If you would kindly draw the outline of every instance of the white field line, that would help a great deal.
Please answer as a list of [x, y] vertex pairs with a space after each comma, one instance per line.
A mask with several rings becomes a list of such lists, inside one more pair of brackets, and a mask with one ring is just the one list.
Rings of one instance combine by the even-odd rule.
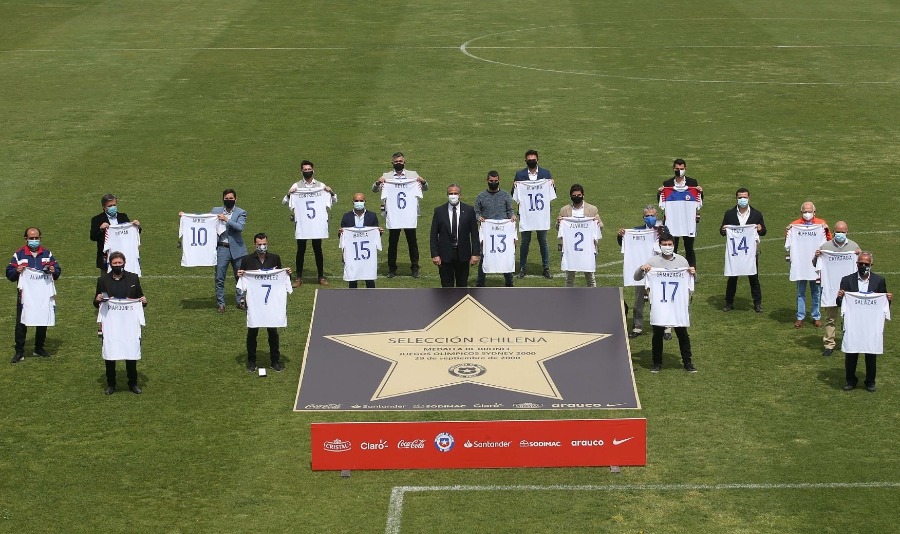
[[844, 483], [840, 482], [820, 483], [735, 483], [713, 484], [649, 484], [627, 485], [528, 485], [494, 486], [458, 485], [450, 486], [397, 486], [392, 489], [389, 505], [385, 534], [400, 534], [405, 493], [438, 492], [471, 492], [475, 491], [488, 492], [574, 491], [621, 492], [695, 491], [773, 490], [863, 489], [887, 489], [900, 488], [900, 482], [884, 482], [870, 482]]

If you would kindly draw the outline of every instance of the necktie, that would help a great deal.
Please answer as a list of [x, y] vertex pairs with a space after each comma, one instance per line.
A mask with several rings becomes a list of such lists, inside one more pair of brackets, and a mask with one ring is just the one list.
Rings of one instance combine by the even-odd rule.
[[452, 206], [451, 229], [452, 242], [454, 246], [457, 244], [457, 210], [456, 205]]

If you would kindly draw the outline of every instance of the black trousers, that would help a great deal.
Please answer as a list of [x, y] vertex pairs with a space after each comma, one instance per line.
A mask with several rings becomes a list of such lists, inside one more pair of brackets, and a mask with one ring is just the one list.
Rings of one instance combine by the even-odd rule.
[[[696, 267], [696, 256], [694, 246], [695, 237], [687, 236], [683, 236], [685, 248], [685, 257], [691, 267]], [[678, 253], [680, 241], [681, 237], [673, 237], [674, 245], [674, 252]]]
[[[685, 364], [692, 363], [692, 358], [691, 345], [687, 327], [674, 327], [673, 329], [677, 337], [682, 361]], [[653, 333], [651, 345], [652, 349], [652, 360], [654, 364], [662, 364], [663, 338], [665, 327], [652, 325]]]
[[317, 269], [318, 278], [324, 277], [324, 265], [322, 247], [322, 239], [315, 239], [305, 240], [297, 239], [296, 268], [296, 278], [302, 278], [307, 241], [311, 241]]
[[416, 228], [408, 228], [406, 229], [389, 229], [388, 254], [388, 266], [389, 272], [396, 272], [397, 266], [398, 245], [401, 231], [405, 233], [409, 251], [409, 256], [412, 270], [419, 270], [419, 253], [417, 241]]
[[[476, 282], [476, 287], [483, 287], [485, 284], [486, 274], [483, 269], [483, 265], [484, 257], [482, 256], [479, 264]], [[503, 273], [505, 287], [513, 287], [513, 273], [511, 272], [509, 273]]]
[[[756, 275], [748, 275], [751, 293], [754, 304], [761, 304], [761, 288], [758, 274]], [[737, 287], [738, 277], [727, 277], [725, 300], [726, 304], [733, 304]]]
[[[136, 368], [137, 360], [125, 360], [127, 378], [129, 387], [136, 386], [138, 377]], [[105, 360], [107, 385], [114, 388], [116, 385], [116, 360]]]
[[[375, 280], [365, 280], [365, 287], [368, 288], [375, 288]], [[349, 281], [348, 283], [348, 287], [351, 288], [358, 288], [358, 281]]]
[[[860, 353], [845, 353], [845, 362], [846, 380], [847, 384], [855, 386], [858, 381], [856, 374], [856, 370]], [[876, 371], [876, 355], [872, 354], [864, 353], [866, 373], [864, 383], [867, 386], [875, 385]]]
[[[267, 328], [269, 348], [270, 350], [270, 358], [273, 365], [280, 361], [279, 340], [278, 328]], [[252, 364], [256, 364], [257, 343], [257, 339], [259, 328], [248, 328], [246, 342], [248, 357], [248, 363]]]
[[463, 258], [459, 257], [459, 249], [453, 249], [453, 255], [451, 261], [447, 262], [443, 261], [439, 267], [439, 273], [442, 287], [467, 287], [470, 268], [469, 262], [471, 258], [470, 256]]
[[[23, 309], [23, 304], [19, 301], [17, 302], [16, 321], [14, 334], [15, 350], [16, 353], [23, 353], [27, 330], [27, 327], [21, 323], [21, 317]], [[35, 327], [35, 343], [34, 347], [36, 351], [42, 350], [45, 344], [47, 329], [45, 325]]]

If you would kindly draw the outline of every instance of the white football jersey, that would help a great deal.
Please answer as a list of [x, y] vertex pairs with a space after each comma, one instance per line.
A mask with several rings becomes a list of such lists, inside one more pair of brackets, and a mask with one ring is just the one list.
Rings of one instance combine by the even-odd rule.
[[[179, 236], [182, 246], [182, 254], [181, 265], [185, 267], [216, 266], [217, 262], [217, 214], [185, 214], [180, 218]], [[126, 254], [126, 259], [130, 270], [131, 266]]]
[[511, 273], [515, 271], [515, 244], [517, 237], [515, 223], [509, 219], [485, 219], [479, 229], [479, 238], [483, 255], [482, 266], [484, 273]]
[[514, 191], [512, 197], [518, 203], [519, 211], [519, 230], [523, 232], [541, 230], [549, 230], [551, 226], [551, 201], [556, 199], [556, 193], [551, 180], [545, 179], [530, 181], [520, 181], [514, 182]]
[[622, 239], [621, 251], [623, 255], [623, 286], [645, 286], [644, 280], [634, 281], [634, 274], [638, 267], [647, 263], [648, 259], [660, 252], [655, 228], [647, 229], [626, 229], [625, 234]]
[[725, 261], [724, 277], [753, 275], [757, 274], [756, 256], [759, 239], [758, 233], [755, 225], [725, 225], [726, 234]]
[[23, 308], [21, 316], [21, 324], [28, 326], [55, 326], [55, 321], [56, 289], [52, 275], [43, 271], [27, 268], [19, 275], [18, 284]]
[[98, 315], [97, 322], [102, 324], [102, 356], [104, 360], [141, 360], [141, 345], [142, 331], [141, 327], [145, 326], [145, 318], [143, 306], [139, 299], [111, 299], [101, 303]]
[[386, 216], [386, 229], [397, 229], [416, 228], [419, 209], [419, 200], [423, 197], [421, 185], [416, 179], [397, 180], [388, 178], [383, 184], [381, 191], [381, 199], [385, 208]]
[[561, 270], [565, 271], [586, 272], [596, 272], [596, 256], [597, 250], [596, 243], [602, 236], [598, 222], [592, 218], [585, 218], [565, 217], [559, 222], [558, 237], [562, 239], [563, 252], [562, 250]]
[[819, 277], [812, 263], [816, 251], [826, 240], [824, 227], [820, 224], [813, 224], [809, 225], [791, 225], [784, 247], [789, 250], [790, 260], [790, 281], [815, 280]]
[[328, 221], [329, 213], [335, 198], [323, 187], [313, 189], [300, 189], [289, 195], [288, 205], [294, 214], [295, 224], [295, 239], [325, 239], [329, 237]]
[[694, 288], [694, 278], [685, 267], [671, 270], [654, 268], [647, 272], [645, 278], [645, 284], [650, 293], [651, 306], [650, 323], [655, 326], [690, 327], [689, 310], [690, 296]]
[[344, 227], [339, 242], [339, 246], [343, 253], [344, 270], [343, 279], [347, 281], [372, 280], [377, 279], [377, 252], [382, 250], [381, 235], [379, 229], [375, 227]]
[[[110, 226], [106, 228], [104, 250], [108, 257], [111, 252], [122, 252], [125, 256], [127, 270], [141, 276], [141, 270], [139, 249], [140, 245], [140, 235], [139, 228], [130, 222]], [[111, 266], [108, 265], [107, 272], [111, 272]]]
[[821, 274], [821, 290], [820, 305], [823, 307], [832, 307], [836, 306], [836, 302], [837, 292], [839, 291], [841, 278], [847, 275], [857, 272], [857, 267], [856, 262], [858, 257], [855, 251], [843, 252], [837, 252], [822, 250], [821, 255], [817, 261], [817, 267]]
[[287, 327], [287, 295], [292, 292], [290, 277], [285, 269], [272, 269], [270, 270], [246, 270], [238, 280], [237, 289], [243, 292], [247, 310], [247, 328], [262, 328]]
[[886, 293], [867, 293], [845, 292], [842, 302], [841, 311], [843, 318], [843, 336], [841, 350], [845, 353], [883, 354], [883, 337], [885, 320], [890, 320], [890, 309]]

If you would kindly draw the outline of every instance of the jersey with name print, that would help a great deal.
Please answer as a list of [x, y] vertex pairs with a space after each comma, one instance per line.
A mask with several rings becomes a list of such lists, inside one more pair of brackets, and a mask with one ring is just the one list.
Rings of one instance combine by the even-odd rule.
[[312, 189], [300, 189], [290, 194], [288, 204], [294, 215], [295, 225], [295, 239], [325, 239], [329, 237], [329, 230], [328, 225], [329, 213], [334, 201], [334, 197], [322, 187]]
[[626, 229], [622, 242], [621, 251], [623, 255], [623, 286], [644, 286], [646, 282], [634, 280], [634, 274], [638, 267], [647, 263], [648, 259], [659, 252], [659, 247], [657, 239], [657, 232], [655, 228], [645, 229]]
[[[118, 251], [124, 254], [127, 267], [127, 270], [141, 276], [141, 270], [139, 249], [140, 245], [140, 234], [139, 227], [130, 222], [110, 226], [106, 228], [104, 251], [108, 257], [110, 253]], [[111, 272], [111, 266], [107, 265], [107, 272]]]
[[519, 228], [520, 232], [543, 230], [549, 230], [551, 226], [551, 201], [556, 199], [556, 192], [551, 180], [544, 179], [531, 181], [527, 180], [514, 182], [513, 199], [518, 203], [519, 213]]
[[690, 326], [689, 311], [690, 296], [694, 288], [694, 278], [685, 267], [671, 270], [654, 268], [647, 272], [644, 280], [650, 294], [651, 308], [650, 321], [651, 325], [658, 326], [685, 327]]
[[697, 213], [702, 206], [702, 202], [699, 190], [695, 187], [664, 187], [660, 197], [659, 205], [665, 212], [665, 225], [669, 230], [672, 236], [695, 236], [697, 226], [696, 219]]
[[269, 270], [246, 270], [239, 279], [236, 287], [243, 292], [247, 309], [247, 328], [264, 328], [287, 327], [287, 295], [292, 292], [290, 277], [286, 269], [271, 269]]
[[562, 271], [586, 272], [596, 272], [596, 251], [595, 241], [602, 238], [601, 230], [597, 221], [593, 218], [575, 217], [565, 217], [559, 222], [558, 237], [562, 239], [562, 252], [561, 267]]
[[822, 250], [820, 255], [817, 260], [817, 266], [821, 274], [821, 290], [820, 305], [823, 307], [835, 307], [837, 294], [840, 288], [840, 281], [845, 276], [857, 272], [857, 266], [856, 262], [858, 257], [855, 251], [841, 252], [835, 252], [826, 250]]
[[19, 276], [18, 287], [23, 308], [20, 323], [26, 326], [55, 326], [56, 289], [52, 274], [30, 268], [26, 268]]
[[843, 336], [841, 350], [845, 353], [883, 354], [884, 321], [891, 320], [889, 302], [885, 293], [869, 293], [845, 292], [840, 310], [843, 317]]
[[378, 228], [374, 227], [344, 227], [340, 237], [339, 246], [343, 253], [344, 268], [343, 281], [373, 280], [377, 279], [377, 252], [382, 250], [381, 236]]
[[818, 224], [802, 225], [791, 225], [785, 243], [785, 248], [789, 250], [790, 262], [790, 281], [813, 280], [818, 279], [818, 273], [812, 263], [816, 251], [826, 240], [824, 225]]
[[142, 328], [145, 324], [145, 318], [143, 306], [139, 299], [111, 299], [101, 303], [97, 320], [102, 326], [102, 356], [104, 360], [141, 360], [141, 348]]
[[726, 225], [725, 262], [724, 276], [728, 277], [753, 275], [757, 275], [757, 267], [756, 256], [758, 248], [759, 239], [756, 225]]
[[217, 262], [217, 233], [218, 219], [216, 214], [185, 214], [180, 217], [179, 237], [181, 241], [182, 251], [181, 265], [185, 267], [216, 266]]
[[485, 219], [479, 229], [479, 238], [481, 242], [481, 249], [483, 254], [482, 267], [484, 273], [512, 273], [515, 269], [515, 244], [517, 237], [515, 223], [509, 219]]
[[386, 229], [397, 229], [416, 228], [419, 211], [419, 200], [423, 197], [421, 185], [416, 179], [406, 179], [402, 180], [388, 179], [383, 183], [381, 191], [381, 199], [385, 208], [386, 218]]

